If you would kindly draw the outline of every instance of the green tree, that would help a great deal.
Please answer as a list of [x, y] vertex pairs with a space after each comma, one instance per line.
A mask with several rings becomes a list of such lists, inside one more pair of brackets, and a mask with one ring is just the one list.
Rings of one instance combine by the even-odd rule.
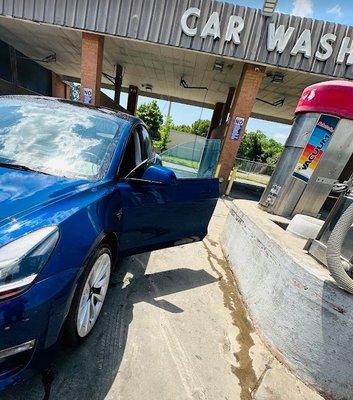
[[243, 158], [254, 161], [262, 162], [263, 158], [263, 148], [265, 143], [267, 139], [266, 135], [262, 131], [257, 130], [257, 131], [245, 133], [239, 148], [238, 157]]
[[238, 156], [240, 158], [266, 163], [273, 167], [277, 162], [283, 150], [283, 145], [272, 138], [270, 139], [261, 131], [257, 130], [257, 131], [245, 133], [239, 149]]
[[210, 121], [208, 120], [204, 120], [200, 119], [193, 122], [193, 124], [191, 126], [190, 133], [201, 136], [206, 136], [210, 125]]
[[149, 129], [149, 131], [153, 140], [158, 141], [160, 138], [160, 128], [163, 122], [163, 116], [159, 107], [156, 100], [151, 101], [151, 102], [140, 105], [137, 110], [136, 115], [142, 119]]
[[278, 160], [283, 150], [283, 145], [272, 138], [267, 140], [264, 144], [263, 149], [263, 157], [266, 161], [266, 163], [271, 164], [275, 164]]
[[172, 118], [171, 116], [167, 116], [160, 130], [160, 140], [154, 142], [154, 144], [161, 152], [165, 150], [166, 150], [169, 139], [170, 130], [173, 128], [173, 123]]
[[190, 133], [191, 131], [191, 127], [190, 125], [182, 124], [179, 125], [173, 124], [172, 130], [173, 129], [180, 132]]

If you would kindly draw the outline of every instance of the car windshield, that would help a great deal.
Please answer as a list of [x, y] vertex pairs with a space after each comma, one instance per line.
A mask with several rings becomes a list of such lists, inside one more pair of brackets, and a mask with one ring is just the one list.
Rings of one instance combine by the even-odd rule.
[[0, 164], [13, 164], [37, 171], [65, 177], [78, 177], [90, 179], [98, 179], [106, 169], [109, 164], [117, 142], [127, 122], [110, 114], [105, 114], [96, 110], [57, 101], [43, 99], [34, 101], [4, 98], [0, 100]]

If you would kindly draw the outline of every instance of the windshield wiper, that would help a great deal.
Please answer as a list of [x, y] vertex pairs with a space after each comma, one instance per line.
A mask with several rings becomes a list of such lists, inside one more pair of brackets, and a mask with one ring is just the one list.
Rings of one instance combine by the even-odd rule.
[[19, 164], [11, 163], [0, 162], [0, 167], [4, 167], [6, 168], [19, 170], [31, 172], [34, 172], [47, 175], [52, 175], [48, 173], [38, 170], [33, 169], [24, 165]]

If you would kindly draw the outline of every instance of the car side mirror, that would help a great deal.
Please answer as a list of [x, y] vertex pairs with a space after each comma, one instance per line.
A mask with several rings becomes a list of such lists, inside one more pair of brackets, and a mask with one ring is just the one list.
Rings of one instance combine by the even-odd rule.
[[171, 169], [164, 167], [160, 165], [152, 165], [147, 168], [144, 172], [141, 178], [144, 181], [166, 185], [170, 185], [176, 182], [177, 179], [175, 174]]

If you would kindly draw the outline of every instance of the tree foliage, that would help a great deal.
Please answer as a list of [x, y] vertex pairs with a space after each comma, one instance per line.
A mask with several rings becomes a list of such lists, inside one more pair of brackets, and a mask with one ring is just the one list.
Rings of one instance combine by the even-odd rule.
[[163, 116], [159, 107], [156, 100], [151, 101], [151, 102], [140, 105], [137, 110], [136, 115], [143, 120], [149, 130], [151, 136], [153, 140], [160, 140], [160, 129], [163, 122]]
[[210, 124], [210, 120], [205, 120], [199, 119], [195, 121], [190, 125], [182, 124], [177, 125], [175, 124], [174, 123], [172, 129], [176, 130], [176, 131], [194, 134], [200, 136], [206, 136], [209, 129]]
[[257, 130], [257, 131], [244, 133], [245, 134], [241, 143], [237, 157], [260, 162], [266, 163], [272, 167], [276, 164], [283, 150], [283, 145], [272, 138], [270, 139], [261, 131]]
[[200, 136], [206, 136], [210, 125], [210, 121], [209, 120], [205, 120], [199, 119], [194, 122], [193, 122], [191, 126], [190, 133]]
[[161, 151], [161, 152], [165, 150], [166, 150], [169, 139], [170, 130], [173, 128], [173, 124], [172, 117], [168, 116], [167, 116], [160, 130], [160, 140], [154, 142], [155, 147]]
[[190, 125], [182, 124], [176, 125], [178, 124], [173, 124], [172, 130], [173, 129], [179, 132], [181, 132], [190, 133], [191, 131], [191, 127]]

